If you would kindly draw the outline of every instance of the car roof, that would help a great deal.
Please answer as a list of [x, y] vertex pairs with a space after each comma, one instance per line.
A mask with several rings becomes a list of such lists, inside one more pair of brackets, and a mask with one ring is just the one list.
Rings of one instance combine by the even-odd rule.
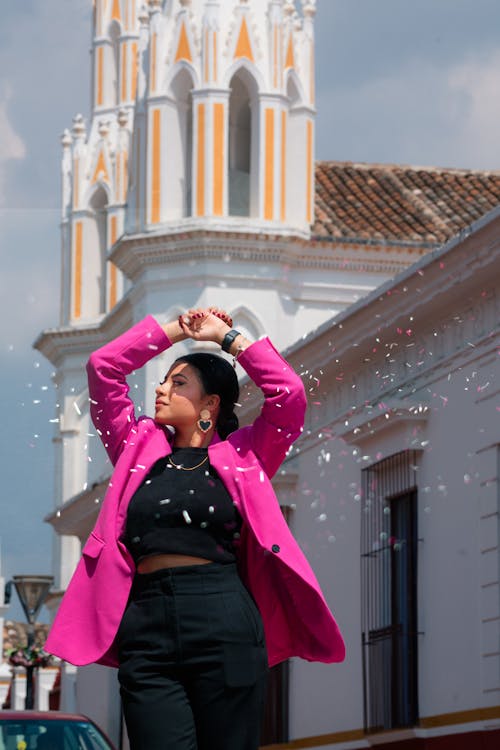
[[2, 709], [0, 712], [0, 721], [9, 719], [22, 720], [26, 721], [27, 720], [54, 721], [58, 720], [69, 721], [83, 721], [90, 722], [91, 720], [86, 716], [81, 714], [65, 713], [58, 711], [45, 711], [23, 710], [18, 710]]

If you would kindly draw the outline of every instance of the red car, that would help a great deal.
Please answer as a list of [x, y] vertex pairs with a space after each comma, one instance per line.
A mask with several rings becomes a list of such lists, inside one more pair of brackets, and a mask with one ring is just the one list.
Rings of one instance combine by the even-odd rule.
[[22, 711], [0, 710], [0, 750], [116, 750], [116, 748], [100, 729], [87, 717], [75, 714], [67, 714], [56, 711]]

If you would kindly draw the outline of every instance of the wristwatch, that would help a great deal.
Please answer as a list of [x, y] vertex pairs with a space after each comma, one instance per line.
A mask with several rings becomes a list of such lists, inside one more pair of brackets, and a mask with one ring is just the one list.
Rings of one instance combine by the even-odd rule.
[[227, 332], [221, 344], [222, 350], [230, 354], [230, 349], [232, 344], [237, 336], [241, 335], [239, 331], [234, 329]]

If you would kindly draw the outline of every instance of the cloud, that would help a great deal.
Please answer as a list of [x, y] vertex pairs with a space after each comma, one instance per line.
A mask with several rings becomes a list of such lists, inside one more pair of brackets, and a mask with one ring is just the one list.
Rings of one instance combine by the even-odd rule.
[[500, 114], [500, 99], [497, 93], [500, 68], [500, 51], [496, 51], [485, 58], [444, 64], [423, 59], [411, 61], [400, 67], [394, 67], [390, 73], [369, 79], [357, 86], [323, 89], [318, 98], [318, 110], [324, 136], [318, 136], [318, 157], [322, 159], [335, 159], [372, 162], [383, 162], [485, 169], [500, 168], [500, 148], [496, 128]]
[[500, 169], [500, 147], [498, 135], [498, 124], [500, 120], [500, 98], [498, 93], [500, 73], [500, 49], [484, 59], [471, 59], [451, 69], [448, 77], [450, 90], [456, 96], [466, 99], [467, 105], [460, 119], [456, 124], [456, 132], [454, 136], [454, 144], [457, 151], [465, 151], [472, 164], [481, 168], [490, 169]]
[[7, 165], [10, 160], [23, 160], [26, 156], [26, 147], [20, 135], [16, 132], [9, 119], [8, 106], [11, 95], [11, 90], [8, 84], [4, 84], [0, 93], [0, 206], [5, 203], [7, 184]]

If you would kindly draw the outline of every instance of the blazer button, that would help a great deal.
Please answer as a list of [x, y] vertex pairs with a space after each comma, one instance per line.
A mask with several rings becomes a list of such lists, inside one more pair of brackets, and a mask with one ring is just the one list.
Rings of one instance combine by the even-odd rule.
[[271, 549], [273, 553], [279, 553], [280, 551], [280, 546], [276, 544], [273, 544]]

